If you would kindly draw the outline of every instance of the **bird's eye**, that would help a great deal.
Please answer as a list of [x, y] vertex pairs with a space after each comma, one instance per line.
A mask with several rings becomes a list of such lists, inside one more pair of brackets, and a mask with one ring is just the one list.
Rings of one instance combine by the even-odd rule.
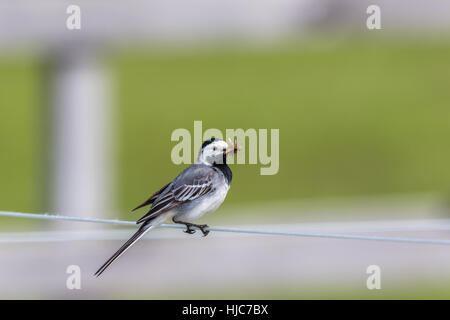
[[213, 147], [213, 151], [216, 151], [216, 147]]

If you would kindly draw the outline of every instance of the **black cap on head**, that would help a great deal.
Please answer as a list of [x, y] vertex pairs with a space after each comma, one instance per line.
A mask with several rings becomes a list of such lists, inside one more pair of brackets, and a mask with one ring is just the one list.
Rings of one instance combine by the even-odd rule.
[[204, 141], [202, 145], [202, 149], [203, 149], [207, 146], [213, 142], [217, 140], [215, 137], [210, 138], [212, 139], [206, 140]]

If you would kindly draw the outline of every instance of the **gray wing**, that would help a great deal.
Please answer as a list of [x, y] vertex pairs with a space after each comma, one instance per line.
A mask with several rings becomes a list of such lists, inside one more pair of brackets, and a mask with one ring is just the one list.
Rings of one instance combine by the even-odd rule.
[[212, 184], [214, 177], [217, 173], [215, 170], [205, 165], [194, 164], [189, 167], [178, 176], [175, 179], [170, 187], [170, 190], [166, 190], [154, 201], [152, 206], [148, 213], [137, 221], [137, 224], [149, 221], [163, 213], [179, 206], [180, 204], [197, 199], [207, 194], [213, 190]]
[[149, 198], [143, 203], [138, 206], [131, 211], [134, 211], [138, 209], [153, 203], [164, 191], [168, 186], [169, 188], [170, 183], [169, 183], [156, 192]]

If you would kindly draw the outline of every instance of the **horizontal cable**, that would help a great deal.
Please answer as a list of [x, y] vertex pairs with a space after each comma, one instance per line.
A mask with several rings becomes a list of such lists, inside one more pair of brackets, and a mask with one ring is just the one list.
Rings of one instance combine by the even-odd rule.
[[[219, 227], [209, 227], [207, 230], [219, 232], [226, 232], [247, 234], [270, 235], [287, 236], [308, 237], [323, 238], [340, 239], [361, 240], [365, 240], [389, 242], [411, 243], [428, 244], [450, 245], [450, 239], [432, 239], [416, 238], [394, 237], [373, 236], [359, 235], [334, 234], [330, 233], [310, 233], [290, 231], [265, 230], [241, 228]], [[77, 217], [46, 214], [37, 214], [13, 212], [0, 211], [0, 216], [30, 219], [58, 220], [67, 221], [98, 223], [121, 225], [136, 225], [136, 223], [132, 221], [114, 220], [109, 219], [87, 218]], [[186, 228], [181, 225], [163, 224], [159, 227], [182, 229]]]
[[[370, 233], [379, 232], [396, 232], [427, 231], [450, 231], [450, 219], [430, 219], [428, 220], [402, 220], [351, 222], [328, 222], [312, 223], [290, 224], [271, 224], [271, 228], [279, 231], [292, 229], [303, 230], [303, 232], [317, 232], [317, 230], [329, 230], [325, 232], [339, 233], [370, 232]], [[4, 232], [0, 233], [0, 244], [13, 243], [44, 243], [61, 242], [84, 241], [94, 241], [127, 240], [130, 236], [130, 230], [124, 229], [99, 229], [77, 230], [67, 230], [26, 231], [22, 232]], [[145, 236], [143, 240], [166, 239], [184, 239], [189, 236], [183, 233], [165, 232], [163, 227]], [[240, 234], [223, 232], [215, 234], [215, 237], [221, 237], [238, 235], [239, 236], [249, 236], [245, 234]], [[256, 226], [257, 230], [261, 225]], [[338, 231], [329, 231], [331, 230], [340, 230]]]

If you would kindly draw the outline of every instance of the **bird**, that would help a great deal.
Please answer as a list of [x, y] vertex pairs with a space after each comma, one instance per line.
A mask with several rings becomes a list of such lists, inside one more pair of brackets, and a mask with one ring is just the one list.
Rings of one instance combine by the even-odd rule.
[[202, 232], [204, 237], [209, 234], [208, 225], [193, 223], [206, 214], [217, 210], [224, 201], [229, 190], [232, 179], [232, 172], [227, 163], [227, 156], [241, 150], [235, 142], [226, 142], [220, 139], [213, 137], [203, 142], [196, 161], [185, 169], [169, 183], [160, 189], [132, 211], [151, 205], [149, 211], [135, 223], [141, 226], [122, 246], [119, 250], [115, 253], [93, 274], [98, 277], [119, 257], [149, 231], [163, 223], [172, 221], [177, 224], [182, 224], [186, 226], [185, 232], [189, 234], [195, 233], [197, 228]]

